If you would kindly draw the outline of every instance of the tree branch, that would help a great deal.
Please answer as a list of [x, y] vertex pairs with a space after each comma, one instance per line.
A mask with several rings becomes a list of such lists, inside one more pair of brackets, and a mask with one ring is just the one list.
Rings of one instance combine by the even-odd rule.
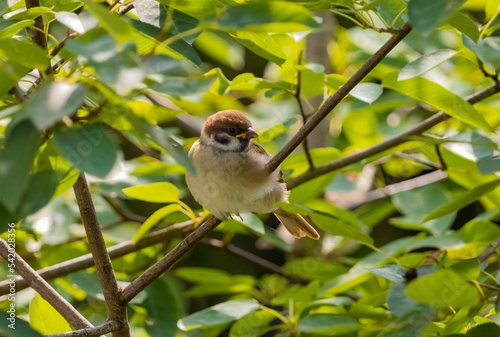
[[[41, 16], [41, 14], [34, 19], [34, 29], [30, 29], [31, 36], [34, 43], [41, 47], [42, 49], [46, 49], [47, 47], [47, 42], [44, 33], [43, 34], [44, 29], [43, 20]], [[27, 0], [25, 1], [26, 5], [26, 9], [28, 9], [36, 7], [40, 7], [39, 0]]]
[[373, 190], [367, 192], [357, 193], [359, 192], [347, 193], [336, 193], [328, 192], [324, 195], [327, 201], [339, 207], [349, 209], [355, 209], [369, 203], [397, 194], [397, 193], [413, 189], [447, 179], [446, 173], [442, 171], [433, 171], [433, 172], [420, 176]]
[[[291, 179], [287, 183], [288, 188], [291, 189], [320, 176], [347, 166], [375, 155], [401, 144], [405, 142], [412, 136], [418, 135], [450, 117], [442, 112], [439, 112], [425, 120], [414, 127], [402, 133], [373, 146], [348, 156], [310, 170], [299, 176]], [[499, 92], [500, 92], [500, 82], [495, 82], [494, 84], [466, 98], [467, 102], [474, 104], [483, 100]]]
[[[144, 237], [135, 244], [130, 240], [118, 244], [108, 248], [108, 253], [111, 259], [117, 258], [153, 245], [164, 242], [168, 239], [179, 236], [192, 226], [192, 221], [189, 221], [167, 227], [154, 232]], [[74, 272], [80, 271], [93, 266], [94, 262], [92, 254], [87, 254], [82, 256], [59, 263], [36, 271], [44, 280], [50, 280], [70, 274]], [[15, 278], [16, 290], [19, 291], [29, 286], [25, 280], [20, 276]], [[8, 294], [10, 286], [7, 280], [0, 282], [0, 295]]]
[[129, 284], [122, 292], [123, 301], [129, 302], [152, 282], [159, 277], [180, 259], [185, 254], [205, 236], [211, 231], [217, 227], [221, 222], [218, 218], [212, 217], [201, 225], [176, 246], [160, 260], [149, 268], [141, 275]]
[[94, 260], [99, 280], [108, 309], [108, 319], [116, 320], [122, 324], [122, 328], [112, 335], [115, 337], [129, 336], [126, 306], [121, 304], [121, 295], [111, 262], [97, 217], [86, 179], [82, 173], [78, 178], [73, 187], [82, 219], [83, 224], [86, 232], [90, 250]]
[[95, 327], [76, 330], [70, 332], [47, 335], [45, 337], [97, 337], [113, 331], [119, 330], [122, 325], [118, 322], [114, 320], [108, 320], [103, 324]]
[[94, 327], [85, 317], [84, 317], [67, 301], [44, 280], [37, 274], [35, 270], [16, 253], [11, 251], [9, 253], [9, 246], [5, 240], [0, 239], [0, 254], [5, 261], [8, 261], [12, 253], [14, 256], [14, 267], [16, 270], [37, 293], [54, 307], [72, 326], [78, 329]]
[[307, 136], [341, 101], [352, 89], [378, 65], [393, 48], [406, 37], [411, 30], [411, 24], [407, 23], [399, 30], [398, 34], [392, 37], [370, 58], [362, 66], [339, 90], [325, 100], [318, 110], [301, 128], [279, 152], [267, 163], [266, 168], [268, 172], [274, 172], [285, 158], [287, 158], [293, 151]]

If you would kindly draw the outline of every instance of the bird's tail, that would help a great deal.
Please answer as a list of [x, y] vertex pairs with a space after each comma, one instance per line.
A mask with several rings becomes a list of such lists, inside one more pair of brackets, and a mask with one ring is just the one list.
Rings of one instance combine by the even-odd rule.
[[301, 238], [306, 236], [316, 240], [320, 238], [320, 236], [314, 227], [305, 220], [301, 215], [297, 214], [292, 214], [280, 208], [274, 212], [274, 214], [290, 233], [293, 237], [297, 238]]

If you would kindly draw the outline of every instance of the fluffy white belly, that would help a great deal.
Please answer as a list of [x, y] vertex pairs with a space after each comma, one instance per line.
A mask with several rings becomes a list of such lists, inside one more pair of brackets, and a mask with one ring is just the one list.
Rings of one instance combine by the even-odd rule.
[[[275, 203], [279, 201], [287, 201], [288, 195], [285, 184], [279, 182], [279, 170], [269, 175], [264, 175], [253, 167], [248, 167], [248, 163], [241, 157], [246, 154], [238, 153], [226, 153], [217, 155], [218, 161], [207, 160], [206, 156], [198, 150], [195, 143], [190, 153], [197, 170], [197, 175], [186, 174], [186, 180], [193, 197], [203, 206], [218, 218], [223, 219], [232, 214], [236, 214], [240, 212], [269, 213], [277, 209]], [[211, 156], [214, 154], [207, 153]]]

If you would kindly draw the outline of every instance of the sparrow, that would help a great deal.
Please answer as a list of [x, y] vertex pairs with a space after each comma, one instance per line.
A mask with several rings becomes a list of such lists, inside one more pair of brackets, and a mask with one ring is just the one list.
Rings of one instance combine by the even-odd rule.
[[192, 160], [197, 174], [186, 173], [186, 179], [187, 185], [194, 199], [217, 218], [223, 220], [241, 212], [264, 213], [274, 213], [278, 219], [294, 238], [308, 237], [319, 240], [319, 235], [313, 226], [308, 223], [302, 216], [288, 212], [276, 205], [277, 202], [288, 202], [289, 192], [284, 181], [279, 167], [272, 173], [267, 172], [265, 166], [272, 156], [260, 146], [251, 141], [259, 135], [252, 128], [251, 122], [242, 112], [234, 110], [224, 110], [211, 115], [203, 125], [200, 138], [192, 146], [188, 155]]

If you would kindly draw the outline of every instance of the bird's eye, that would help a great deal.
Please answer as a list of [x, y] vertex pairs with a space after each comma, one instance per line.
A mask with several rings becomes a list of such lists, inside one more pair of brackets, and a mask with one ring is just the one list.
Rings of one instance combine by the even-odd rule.
[[230, 127], [228, 130], [229, 134], [234, 135], [237, 133], [237, 129], [234, 127]]

